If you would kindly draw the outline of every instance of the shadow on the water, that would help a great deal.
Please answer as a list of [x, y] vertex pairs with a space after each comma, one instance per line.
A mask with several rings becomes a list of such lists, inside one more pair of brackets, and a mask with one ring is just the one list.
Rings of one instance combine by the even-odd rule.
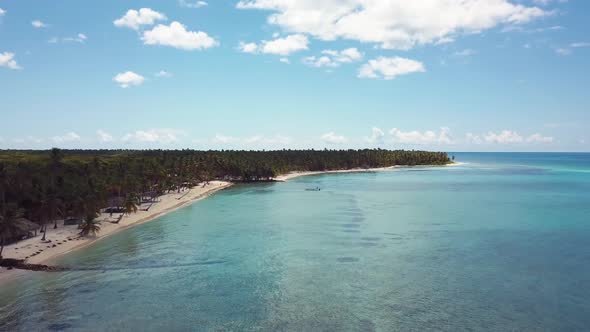
[[169, 264], [159, 264], [135, 266], [126, 266], [116, 267], [102, 266], [86, 267], [64, 266], [52, 266], [37, 264], [28, 264], [21, 261], [10, 266], [10, 268], [25, 270], [44, 272], [54, 272], [77, 271], [98, 271], [102, 272], [113, 271], [136, 270], [170, 268], [213, 265], [226, 263], [228, 261], [222, 260], [209, 260], [209, 261]]
[[107, 266], [85, 267], [65, 267], [69, 271], [99, 271], [103, 272], [112, 271], [137, 270], [153, 269], [174, 268], [180, 267], [203, 266], [210, 265], [223, 264], [228, 261], [222, 260], [209, 260], [211, 261], [193, 262], [187, 263], [165, 264], [142, 265], [140, 266], [131, 266], [111, 267]]

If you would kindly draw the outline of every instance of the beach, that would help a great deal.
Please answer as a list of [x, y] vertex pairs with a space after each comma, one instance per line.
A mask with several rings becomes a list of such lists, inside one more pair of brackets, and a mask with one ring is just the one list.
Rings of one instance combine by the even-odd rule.
[[352, 173], [367, 172], [386, 171], [395, 170], [399, 166], [390, 166], [392, 167], [372, 168], [360, 168], [339, 170], [323, 171], [310, 171], [292, 172], [278, 176], [274, 179], [281, 182], [286, 181], [299, 177], [313, 175], [323, 174], [342, 173]]
[[[148, 211], [139, 210], [135, 213], [124, 215], [118, 223], [113, 223], [121, 214], [117, 213], [112, 216], [106, 213], [101, 214], [97, 219], [100, 223], [100, 232], [94, 237], [80, 237], [77, 225], [64, 226], [62, 221], [58, 222], [58, 228], [54, 229], [52, 224], [47, 225], [46, 242], [41, 241], [42, 234], [16, 243], [5, 246], [3, 254], [4, 258], [27, 259], [27, 263], [36, 264], [46, 264], [58, 257], [91, 244], [99, 240], [126, 229], [152, 220], [165, 214], [207, 197], [216, 192], [232, 185], [232, 183], [223, 181], [212, 181], [205, 185], [200, 185], [178, 193], [170, 193], [159, 197], [157, 202], [150, 207]], [[0, 268], [0, 282], [6, 279], [11, 278], [19, 271]], [[35, 252], [41, 252], [35, 256]]]
[[[140, 209], [135, 213], [124, 215], [118, 223], [113, 222], [122, 214], [118, 213], [111, 215], [104, 213], [97, 218], [100, 222], [100, 232], [94, 237], [79, 237], [79, 230], [76, 225], [64, 226], [63, 221], [58, 221], [58, 228], [54, 229], [52, 224], [47, 226], [46, 242], [41, 241], [42, 234], [4, 247], [3, 258], [24, 259], [31, 264], [50, 264], [55, 259], [65, 254], [82, 248], [118, 232], [149, 221], [199, 200], [205, 198], [222, 189], [229, 187], [232, 183], [224, 181], [212, 181], [206, 185], [200, 185], [178, 193], [170, 193], [160, 196], [157, 202], [146, 211]], [[283, 182], [300, 177], [313, 175], [326, 174], [375, 172], [396, 170], [405, 166], [392, 166], [379, 168], [360, 168], [339, 170], [290, 172], [276, 177], [274, 181]], [[4, 268], [0, 268], [0, 282], [13, 278], [19, 273], [26, 273], [30, 271], [16, 270], [9, 271]]]

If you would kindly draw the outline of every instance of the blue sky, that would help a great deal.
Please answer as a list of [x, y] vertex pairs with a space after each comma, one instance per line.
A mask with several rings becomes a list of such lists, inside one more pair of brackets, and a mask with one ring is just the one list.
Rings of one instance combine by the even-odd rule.
[[464, 1], [338, 0], [114, 1], [88, 2], [72, 0], [39, 1], [21, 0], [0, 0], [0, 148], [213, 148], [407, 148], [452, 151], [590, 151], [590, 103], [587, 90], [590, 85], [590, 4], [580, 0], [468, 0]]

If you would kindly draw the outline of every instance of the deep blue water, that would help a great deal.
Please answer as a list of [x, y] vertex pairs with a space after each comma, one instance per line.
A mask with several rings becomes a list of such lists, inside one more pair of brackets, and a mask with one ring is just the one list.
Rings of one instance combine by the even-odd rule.
[[[449, 167], [406, 168], [399, 171], [308, 176], [285, 183], [237, 186], [154, 221], [120, 233], [63, 258], [58, 264], [77, 267], [84, 270], [50, 274], [33, 274], [18, 282], [0, 286], [0, 330], [12, 331], [58, 330], [215, 331], [405, 331], [412, 330], [577, 331], [590, 330], [590, 154], [455, 153], [456, 160], [466, 164]], [[319, 185], [321, 192], [304, 191]]]

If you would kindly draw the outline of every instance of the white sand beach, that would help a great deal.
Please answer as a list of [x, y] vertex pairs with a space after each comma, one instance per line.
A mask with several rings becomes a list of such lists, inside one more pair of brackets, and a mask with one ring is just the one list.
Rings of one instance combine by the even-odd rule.
[[275, 180], [278, 181], [287, 181], [299, 177], [305, 176], [322, 174], [341, 173], [350, 173], [367, 172], [386, 171], [390, 171], [399, 168], [398, 166], [390, 166], [392, 167], [374, 168], [361, 168], [341, 170], [321, 171], [312, 171], [292, 172], [282, 175], [276, 177]]
[[[233, 183], [221, 181], [212, 181], [208, 184], [197, 186], [179, 193], [171, 193], [159, 197], [159, 201], [151, 206], [148, 211], [140, 210], [136, 213], [123, 216], [119, 223], [111, 223], [121, 215], [117, 213], [112, 216], [103, 212], [98, 218], [101, 228], [96, 237], [80, 237], [77, 226], [64, 226], [62, 221], [58, 223], [58, 228], [53, 230], [53, 225], [48, 225], [47, 229], [46, 242], [41, 241], [42, 233], [35, 237], [6, 246], [3, 253], [4, 258], [27, 259], [27, 263], [38, 264], [45, 264], [64, 254], [78, 249], [123, 230], [155, 219], [160, 216], [204, 198], [222, 189], [229, 187]], [[17, 273], [26, 271], [8, 271], [0, 267], [0, 282], [13, 276]]]

